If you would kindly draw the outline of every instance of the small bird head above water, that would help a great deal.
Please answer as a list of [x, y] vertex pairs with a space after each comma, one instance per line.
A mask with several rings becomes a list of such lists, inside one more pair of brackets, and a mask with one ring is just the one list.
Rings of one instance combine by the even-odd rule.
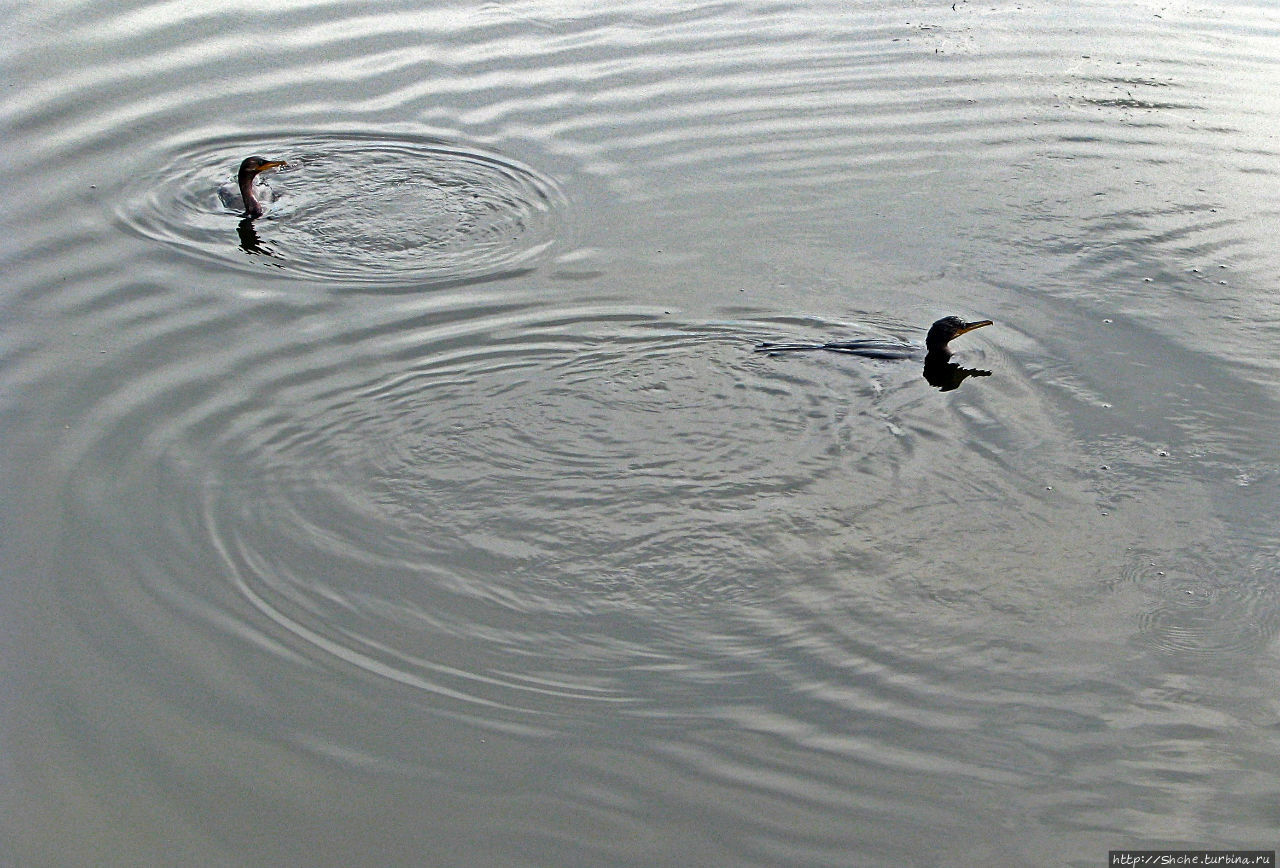
[[285, 166], [285, 161], [269, 160], [259, 156], [252, 156], [247, 158], [241, 163], [237, 176], [237, 183], [242, 198], [246, 216], [253, 218], [263, 215], [263, 207], [253, 189], [255, 179], [260, 173], [269, 169]]
[[929, 352], [938, 352], [945, 351], [949, 342], [955, 338], [972, 330], [994, 324], [989, 320], [967, 322], [956, 316], [948, 316], [935, 322], [930, 328], [925, 341], [926, 347]]
[[257, 174], [269, 169], [286, 166], [286, 161], [269, 160], [260, 156], [252, 156], [245, 159], [241, 164], [238, 173], [238, 180], [252, 180]]

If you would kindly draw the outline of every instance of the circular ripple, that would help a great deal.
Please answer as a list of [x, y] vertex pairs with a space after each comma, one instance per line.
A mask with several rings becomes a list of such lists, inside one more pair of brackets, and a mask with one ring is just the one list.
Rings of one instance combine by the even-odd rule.
[[[346, 136], [288, 136], [253, 140], [229, 139], [195, 144], [129, 173], [132, 185], [116, 196], [124, 223], [145, 236], [167, 242], [192, 255], [247, 269], [273, 267], [297, 276], [353, 282], [377, 282], [380, 288], [402, 284], [456, 284], [488, 279], [531, 267], [556, 244], [564, 198], [552, 180], [501, 155], [425, 139]], [[240, 161], [251, 153], [288, 161], [288, 166], [265, 176], [277, 197], [265, 217], [251, 223], [225, 207], [217, 195], [218, 186], [232, 179]]]
[[1157, 650], [1167, 653], [1188, 656], [1199, 661], [1228, 663], [1238, 660], [1245, 652], [1257, 652], [1274, 638], [1269, 630], [1246, 612], [1241, 605], [1210, 606], [1202, 601], [1193, 601], [1186, 605], [1169, 605], [1144, 612], [1140, 618], [1140, 631]]
[[1156, 600], [1139, 616], [1139, 629], [1145, 641], [1158, 651], [1207, 665], [1229, 665], [1244, 655], [1255, 653], [1272, 641], [1276, 632], [1272, 611], [1274, 594], [1269, 581], [1260, 582], [1246, 573], [1238, 575], [1220, 575], [1220, 557], [1193, 550], [1178, 552], [1179, 565], [1172, 571], [1156, 570], [1154, 563], [1131, 569], [1135, 580], [1152, 582]]
[[[181, 611], [254, 646], [367, 681], [375, 689], [408, 690], [431, 704], [501, 726], [593, 715], [599, 703], [645, 708], [697, 697], [702, 686], [812, 619], [785, 614], [788, 577], [844, 575], [873, 563], [885, 521], [894, 521], [941, 477], [953, 490], [976, 472], [972, 463], [949, 470], [936, 459], [963, 418], [920, 377], [919, 360], [887, 361], [826, 354], [773, 357], [753, 351], [757, 341], [855, 334], [919, 337], [899, 322], [860, 327], [820, 320], [687, 321], [635, 306], [524, 307], [471, 290], [373, 307], [329, 298], [286, 329], [266, 327], [263, 306], [184, 310], [182, 334], [199, 333], [215, 348], [189, 364], [187, 343], [164, 341], [174, 354], [167, 363], [140, 352], [121, 392], [107, 390], [82, 414], [90, 421], [60, 461], [77, 469], [66, 482], [71, 499], [106, 527], [105, 548], [126, 553], [149, 598], [180, 601]], [[673, 666], [683, 673], [657, 691], [636, 684], [635, 672]], [[155, 496], [147, 515], [103, 508], [141, 489]], [[905, 530], [892, 545], [910, 550], [917, 544]]]
[[[890, 496], [898, 469], [911, 459], [911, 435], [885, 422], [895, 412], [861, 363], [832, 358], [792, 365], [752, 352], [754, 339], [787, 332], [784, 327], [696, 326], [635, 313], [529, 320], [493, 333], [486, 344], [400, 322], [369, 330], [360, 340], [244, 359], [257, 387], [241, 403], [189, 421], [204, 442], [190, 451], [212, 456], [219, 485], [207, 489], [199, 536], [212, 541], [240, 595], [296, 648], [354, 666], [370, 676], [487, 707], [549, 711], [568, 701], [640, 702], [614, 674], [667, 659], [716, 657], [724, 607], [750, 607], [772, 597], [782, 564], [815, 539], [827, 539], [842, 519], [820, 505], [841, 501], [854, 511]], [[913, 384], [920, 377], [912, 364], [888, 366], [862, 359]], [[930, 395], [922, 381], [917, 388], [891, 391]]]

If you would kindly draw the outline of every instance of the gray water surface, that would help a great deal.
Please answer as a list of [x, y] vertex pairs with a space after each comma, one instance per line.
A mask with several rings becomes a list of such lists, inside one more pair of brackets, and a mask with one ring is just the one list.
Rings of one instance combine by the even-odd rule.
[[[1102, 865], [1110, 848], [1275, 848], [1280, 819], [1280, 297], [1278, 293], [1280, 13], [1265, 3], [745, 3], [656, 8], [649, 4], [295, 2], [275, 4], [61, 3], [13, 9], [3, 45], [6, 204], [0, 330], [3, 578], [0, 582], [0, 860], [35, 865]], [[921, 340], [930, 321], [949, 313], [996, 323], [956, 341], [956, 363], [989, 374], [939, 392], [914, 360], [754, 353], [759, 341]], [[269, 180], [283, 196], [252, 224], [220, 206], [215, 190], [251, 152], [291, 163]]]

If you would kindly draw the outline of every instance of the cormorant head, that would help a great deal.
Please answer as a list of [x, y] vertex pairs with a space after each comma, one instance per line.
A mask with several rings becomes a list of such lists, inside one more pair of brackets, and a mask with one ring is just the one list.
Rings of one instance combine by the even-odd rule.
[[935, 322], [931, 327], [926, 338], [926, 347], [929, 352], [944, 351], [951, 340], [965, 333], [975, 329], [994, 324], [989, 320], [967, 322], [956, 316], [949, 316]]
[[247, 180], [251, 182], [256, 175], [268, 169], [285, 166], [287, 162], [268, 160], [259, 156], [252, 156], [245, 159], [241, 164], [238, 173], [238, 180], [242, 183]]

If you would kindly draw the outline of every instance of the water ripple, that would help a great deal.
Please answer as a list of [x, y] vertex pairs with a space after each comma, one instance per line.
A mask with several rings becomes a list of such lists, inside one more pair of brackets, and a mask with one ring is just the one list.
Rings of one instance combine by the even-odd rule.
[[[220, 465], [238, 468], [235, 484], [220, 486], [207, 505], [207, 529], [247, 599], [295, 639], [388, 679], [483, 702], [551, 702], [556, 696], [622, 702], [625, 695], [601, 682], [599, 668], [627, 666], [663, 651], [649, 643], [643, 652], [626, 639], [646, 613], [663, 612], [658, 627], [679, 611], [754, 597], [759, 580], [726, 584], [725, 575], [755, 547], [751, 533], [776, 533], [770, 494], [801, 492], [850, 457], [835, 449], [843, 423], [810, 397], [801, 380], [763, 364], [740, 333], [621, 313], [588, 321], [571, 314], [522, 322], [495, 344], [462, 343], [424, 327], [393, 351], [402, 364], [365, 355], [377, 339], [371, 331], [355, 342], [318, 348], [305, 376], [297, 376], [296, 359], [256, 359], [259, 383], [247, 402], [186, 423], [215, 441]], [[885, 428], [855, 443], [858, 451], [893, 451], [894, 434]], [[787, 443], [787, 449], [760, 450], [760, 437]]]
[[[137, 527], [131, 514], [101, 514], [112, 540], [164, 536], [160, 551], [212, 551], [227, 584], [220, 590], [186, 588], [187, 608], [255, 645], [431, 695], [496, 725], [525, 726], [549, 714], [583, 717], [595, 703], [644, 708], [656, 697], [628, 685], [631, 673], [686, 660], [681, 683], [723, 678], [723, 655], [753, 660], [775, 642], [760, 620], [782, 600], [776, 577], [832, 558], [862, 560], [842, 526], [853, 517], [891, 506], [903, 487], [931, 474], [933, 446], [966, 421], [921, 411], [938, 396], [920, 377], [919, 362], [821, 357], [778, 359], [752, 352], [758, 339], [836, 334], [858, 327], [818, 320], [748, 319], [701, 324], [634, 307], [532, 310], [469, 293], [435, 294], [427, 307], [367, 314], [359, 325], [315, 312], [269, 341], [221, 341], [225, 349], [128, 375], [80, 415], [86, 422], [63, 446], [74, 500], [96, 514], [116, 482], [93, 477], [92, 467], [109, 463], [127, 480], [175, 499], [160, 527]], [[174, 322], [181, 345], [240, 331], [243, 316], [198, 309]], [[162, 587], [179, 581], [138, 550], [137, 573]], [[903, 325], [869, 319], [864, 334], [910, 334]], [[141, 366], [160, 345], [140, 342], [134, 349]], [[776, 613], [791, 631], [811, 615]]]
[[[129, 173], [132, 185], [113, 198], [123, 224], [142, 235], [172, 244], [183, 252], [263, 274], [264, 265], [294, 276], [364, 284], [376, 282], [379, 290], [464, 283], [513, 274], [540, 261], [556, 243], [565, 201], [553, 180], [500, 155], [429, 140], [399, 137], [283, 135], [219, 140], [191, 145]], [[240, 160], [251, 152], [289, 161], [267, 181], [277, 196], [265, 219], [244, 222], [218, 200], [217, 187], [233, 177]]]
[[[1076, 13], [1022, 2], [701, 4], [677, 11], [636, 1], [550, 6], [525, 0], [422, 9], [415, 1], [285, 0], [273, 7], [143, 2], [25, 5], [1, 51], [16, 73], [0, 115], [17, 217], [1, 242], [9, 268], [0, 371], [14, 576], [3, 609], [19, 663], [16, 768], [69, 819], [30, 852], [138, 862], [147, 842], [110, 852], [104, 838], [189, 822], [203, 862], [231, 862], [280, 838], [244, 812], [330, 833], [329, 860], [351, 863], [387, 844], [418, 856], [404, 830], [438, 822], [466, 862], [789, 864], [1031, 861], [1049, 851], [1081, 863], [1117, 840], [1179, 841], [1232, 814], [1240, 841], [1267, 827], [1275, 710], [1274, 378], [1277, 315], [1272, 91], [1278, 15], [1264, 3], [1218, 9], [1099, 0]], [[908, 362], [752, 353], [756, 340], [919, 336], [929, 317], [966, 309], [999, 322], [962, 351], [992, 376], [940, 394]], [[251, 153], [290, 160], [275, 208], [251, 225], [222, 208], [214, 192]], [[344, 822], [320, 815], [321, 791], [356, 807]], [[1141, 544], [1161, 567], [1122, 568]]]

